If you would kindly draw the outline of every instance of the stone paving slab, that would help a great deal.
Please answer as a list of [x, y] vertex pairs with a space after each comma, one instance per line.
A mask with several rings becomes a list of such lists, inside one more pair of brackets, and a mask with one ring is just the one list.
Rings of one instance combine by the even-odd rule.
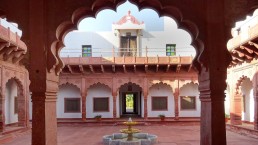
[[[102, 136], [104, 135], [111, 134], [117, 132], [121, 129], [125, 128], [125, 126], [89, 126], [77, 125], [75, 126], [70, 125], [58, 127], [58, 145], [102, 145]], [[157, 145], [200, 145], [200, 126], [196, 125], [197, 126], [186, 126], [164, 125], [150, 125], [148, 126], [136, 126], [135, 128], [141, 129], [143, 132], [147, 132], [152, 134], [156, 134], [158, 136], [158, 140]], [[227, 131], [227, 139], [228, 145], [258, 145], [258, 139], [240, 135], [229, 131]], [[30, 140], [31, 142], [31, 136], [29, 133], [22, 136], [20, 136], [8, 143], [4, 143], [4, 145], [31, 145]]]

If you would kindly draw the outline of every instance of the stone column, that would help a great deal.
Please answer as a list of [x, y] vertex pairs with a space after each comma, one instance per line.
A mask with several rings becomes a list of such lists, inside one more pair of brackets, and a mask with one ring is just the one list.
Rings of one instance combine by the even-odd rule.
[[146, 93], [144, 93], [144, 119], [147, 120], [148, 118], [148, 107], [147, 100], [148, 94]]
[[[208, 84], [204, 82], [206, 81], [200, 81], [200, 85], [199, 87], [200, 91], [201, 109], [201, 145], [226, 145], [226, 133], [225, 122], [224, 103], [225, 95], [224, 93], [224, 89], [218, 87], [210, 88], [210, 90], [205, 89], [205, 87], [203, 88], [202, 89], [203, 85]], [[215, 85], [215, 82], [212, 83]]]
[[1, 95], [0, 98], [0, 110], [1, 108], [0, 113], [0, 132], [3, 132], [5, 128], [5, 99], [3, 95]]
[[57, 145], [57, 128], [56, 107], [56, 103], [59, 81], [59, 74], [63, 66], [61, 59], [59, 56], [60, 49], [59, 45], [61, 41], [58, 41], [56, 35], [62, 33], [61, 30], [54, 28], [51, 24], [50, 19], [54, 20], [53, 19], [52, 15], [47, 16], [45, 9], [51, 4], [44, 0], [40, 0], [38, 1], [30, 1], [30, 10], [29, 8], [30, 17], [27, 22], [29, 25], [27, 32], [31, 32], [23, 35], [24, 39], [28, 41], [27, 46], [30, 54], [29, 61], [30, 66], [29, 69], [30, 78], [31, 82], [30, 89], [32, 93], [32, 134], [32, 145]]
[[200, 48], [197, 52], [197, 59], [194, 59], [193, 63], [199, 72], [199, 86], [201, 105], [201, 125], [200, 132], [201, 134], [200, 145], [227, 145], [226, 138], [225, 115], [224, 105], [226, 84], [227, 68], [232, 60], [232, 58], [226, 47], [227, 41], [226, 37], [227, 37], [231, 29], [226, 29], [225, 26], [226, 21], [225, 17], [217, 17], [225, 14], [224, 8], [225, 4], [224, 0], [217, 0], [215, 1], [209, 1], [209, 3], [205, 3], [205, 14], [203, 14], [205, 20], [201, 22], [205, 25], [204, 30], [198, 29], [204, 32], [203, 43], [199, 43]]
[[[18, 86], [18, 94], [17, 98], [18, 100], [17, 99], [18, 103], [18, 126], [22, 126], [25, 127], [26, 125], [26, 103], [25, 99], [26, 101], [25, 90], [25, 86]], [[23, 89], [21, 88], [19, 87], [23, 87]]]
[[241, 125], [242, 123], [241, 119], [242, 115], [242, 96], [240, 94], [236, 93], [234, 96], [233, 102], [232, 106], [233, 104], [233, 112], [230, 113], [230, 120], [232, 125]]
[[85, 121], [86, 121], [86, 96], [88, 95], [84, 94], [81, 94], [82, 102], [82, 120]]
[[32, 120], [32, 145], [56, 145], [57, 143], [57, 127], [56, 110], [56, 106], [57, 92], [45, 91], [47, 92], [32, 92], [33, 111]]
[[112, 93], [113, 99], [113, 119], [116, 120], [117, 116], [117, 112], [116, 103], [117, 97], [117, 93]]
[[179, 107], [178, 103], [179, 95], [179, 88], [175, 89], [175, 92], [173, 93], [174, 97], [175, 107], [174, 105], [175, 109], [175, 120], [179, 120]]

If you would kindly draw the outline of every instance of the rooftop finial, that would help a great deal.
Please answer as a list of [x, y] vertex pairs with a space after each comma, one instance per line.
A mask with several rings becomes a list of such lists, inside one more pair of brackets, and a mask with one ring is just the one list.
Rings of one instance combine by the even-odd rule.
[[128, 12], [128, 15], [132, 14], [131, 13], [130, 9]]

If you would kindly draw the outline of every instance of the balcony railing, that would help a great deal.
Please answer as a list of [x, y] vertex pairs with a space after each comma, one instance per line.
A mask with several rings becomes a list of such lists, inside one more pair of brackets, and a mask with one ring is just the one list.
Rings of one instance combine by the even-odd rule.
[[[147, 48], [92, 48], [91, 50], [92, 52], [86, 53], [91, 55], [89, 56], [84, 56], [87, 57], [153, 57], [160, 56], [158, 57], [173, 56], [192, 56], [194, 57], [196, 53], [193, 47], [183, 47], [177, 48], [176, 52], [168, 52], [167, 53], [166, 48], [149, 48], [145, 47]], [[74, 49], [64, 48], [61, 52], [61, 57], [85, 57], [83, 56], [82, 55], [82, 49]]]
[[17, 34], [20, 38], [22, 34], [22, 31], [19, 29], [17, 28], [19, 27], [14, 24], [9, 22], [4, 19], [1, 19], [0, 17], [0, 25], [7, 29], [10, 29], [11, 32], [16, 33], [17, 33]]
[[243, 44], [248, 42], [248, 41], [253, 39], [257, 37], [258, 37], [258, 15], [256, 15], [243, 23], [243, 24], [238, 27], [232, 29], [231, 33], [232, 33], [233, 38], [228, 41], [227, 46], [228, 50], [231, 50], [237, 47], [238, 47]]

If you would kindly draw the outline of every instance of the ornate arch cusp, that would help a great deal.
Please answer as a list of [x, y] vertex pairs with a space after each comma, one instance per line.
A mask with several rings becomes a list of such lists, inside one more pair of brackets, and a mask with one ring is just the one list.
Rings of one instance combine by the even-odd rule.
[[86, 93], [88, 89], [93, 86], [99, 84], [105, 85], [106, 86], [112, 90], [112, 79], [106, 78], [108, 79], [102, 78], [98, 78], [100, 79], [86, 79], [85, 82], [85, 87]]
[[78, 85], [72, 83], [66, 82], [67, 83], [63, 83], [59, 85], [59, 88], [66, 86], [71, 86], [78, 89], [78, 90], [82, 90], [81, 89]]
[[129, 83], [133, 84], [139, 87], [143, 90], [144, 88], [144, 79], [142, 78], [123, 78], [119, 79], [114, 79], [113, 82], [113, 87], [116, 93], [123, 85], [127, 85]]
[[[89, 7], [80, 7], [76, 8], [69, 19], [64, 21], [57, 27], [56, 32], [56, 39], [52, 42], [48, 65], [48, 71], [55, 71], [58, 75], [64, 66], [64, 65], [59, 55], [60, 50], [64, 47], [64, 38], [66, 34], [73, 30], [77, 29], [78, 24], [83, 18], [90, 17], [95, 17], [100, 11], [108, 8], [115, 11], [118, 6], [127, 0], [97, 0]], [[195, 48], [198, 56], [203, 50], [203, 42], [199, 38], [199, 30], [196, 24], [191, 21], [184, 18], [182, 13], [180, 9], [172, 5], [168, 6], [163, 6], [159, 0], [147, 0], [149, 1], [143, 0], [128, 0], [137, 6], [138, 6], [140, 10], [146, 8], [150, 8], [156, 11], [159, 16], [168, 16], [173, 18], [177, 23], [179, 28], [183, 29], [190, 33], [192, 40], [192, 44]], [[199, 69], [198, 61], [194, 60], [194, 64]]]
[[236, 83], [235, 94], [241, 94], [241, 86], [242, 82], [246, 79], [248, 79], [252, 82], [250, 78], [246, 76], [242, 75], [237, 81]]
[[148, 88], [150, 89], [152, 87], [157, 84], [164, 84], [170, 87], [173, 92], [174, 92], [173, 88], [175, 88], [174, 84], [175, 80], [171, 81], [173, 80], [149, 80], [149, 81], [148, 85], [149, 84]]
[[59, 86], [67, 85], [71, 85], [74, 86], [80, 90], [82, 90], [82, 87], [81, 80], [71, 79], [61, 79], [59, 82]]
[[185, 81], [181, 81], [179, 84], [179, 89], [181, 89], [186, 86], [190, 84], [193, 84], [198, 86], [199, 84], [198, 80], [193, 81], [191, 80], [183, 80]]

